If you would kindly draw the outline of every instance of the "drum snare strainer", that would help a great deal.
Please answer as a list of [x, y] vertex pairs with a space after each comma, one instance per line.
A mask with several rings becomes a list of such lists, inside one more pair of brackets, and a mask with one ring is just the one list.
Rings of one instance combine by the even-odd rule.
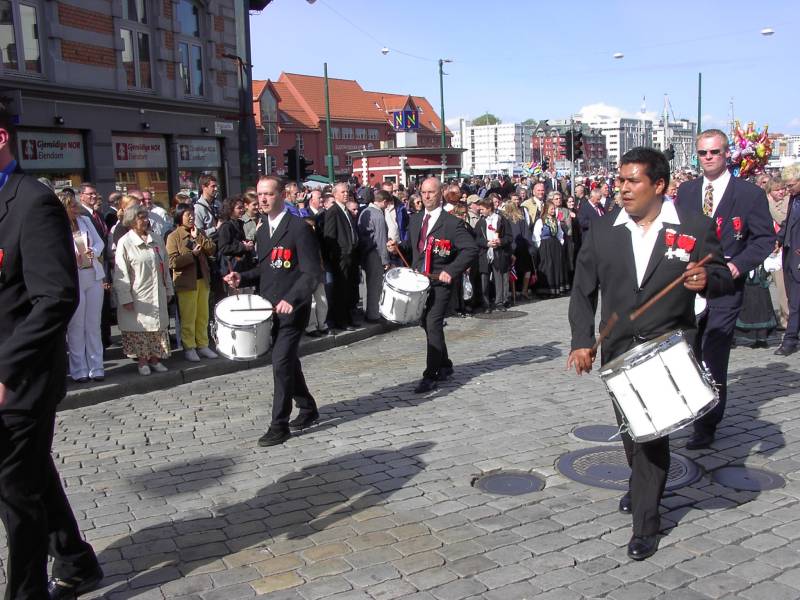
[[683, 331], [673, 331], [637, 346], [604, 366], [599, 373], [623, 418], [622, 431], [627, 431], [635, 442], [645, 442], [663, 437], [688, 425], [712, 409], [719, 400], [715, 384], [709, 372], [698, 364], [688, 344]]

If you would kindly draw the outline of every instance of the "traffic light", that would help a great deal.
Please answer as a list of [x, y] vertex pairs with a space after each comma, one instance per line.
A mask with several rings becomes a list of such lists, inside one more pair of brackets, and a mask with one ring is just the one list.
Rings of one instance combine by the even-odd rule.
[[308, 160], [301, 156], [299, 158], [299, 179], [304, 180], [309, 176], [315, 172], [309, 168], [313, 163], [313, 161]]
[[566, 150], [565, 153], [571, 160], [572, 158], [573, 136], [573, 132], [571, 130], [565, 133], [565, 146]]
[[298, 155], [296, 147], [293, 147], [284, 152], [284, 166], [286, 170], [286, 176], [288, 181], [297, 181], [298, 177]]
[[258, 152], [258, 175], [266, 175], [266, 153]]
[[664, 151], [664, 154], [667, 159], [671, 161], [675, 158], [675, 152], [673, 144], [670, 144], [670, 145], [668, 149]]
[[582, 139], [583, 135], [582, 132], [575, 132], [573, 138], [573, 159], [575, 160], [582, 159], [584, 154], [583, 149], [583, 144]]

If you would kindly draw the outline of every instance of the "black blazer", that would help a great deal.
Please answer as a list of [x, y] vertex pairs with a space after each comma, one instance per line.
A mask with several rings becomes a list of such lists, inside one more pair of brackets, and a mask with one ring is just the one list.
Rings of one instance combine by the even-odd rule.
[[[318, 245], [314, 233], [309, 225], [302, 219], [287, 212], [283, 217], [273, 236], [270, 238], [268, 220], [265, 216], [256, 233], [257, 255], [257, 265], [252, 269], [241, 273], [242, 285], [258, 285], [260, 295], [275, 305], [283, 299], [294, 307], [293, 315], [297, 313], [297, 308], [310, 303], [312, 295], [322, 275]], [[278, 258], [272, 259], [272, 249], [281, 247], [287, 249], [292, 253], [288, 261], [283, 260], [277, 265]]]
[[[437, 274], [444, 270], [453, 278], [460, 276], [470, 266], [478, 251], [475, 241], [468, 231], [464, 221], [442, 210], [440, 216], [427, 233], [428, 237], [432, 237], [436, 240], [449, 241], [451, 246], [450, 255], [444, 256], [432, 251], [430, 274]], [[425, 210], [412, 214], [409, 223], [409, 236], [407, 241], [401, 243], [400, 249], [406, 257], [411, 256], [410, 266], [421, 272], [424, 270], [425, 254], [418, 251], [418, 245]], [[433, 285], [443, 285], [434, 280]]]
[[[742, 275], [735, 282], [735, 291], [742, 291], [747, 273], [761, 264], [774, 249], [776, 237], [765, 192], [760, 188], [740, 178], [732, 176], [713, 217], [715, 228], [719, 223], [719, 232], [722, 248], [726, 261], [734, 263]], [[690, 212], [703, 214], [703, 178], [699, 177], [679, 185], [676, 205], [680, 215]], [[713, 306], [724, 306], [741, 302], [741, 296], [737, 294], [728, 298], [720, 298], [709, 304]], [[735, 218], [741, 223], [740, 239], [736, 239]]]
[[[357, 226], [336, 202], [325, 212], [323, 236], [326, 257], [332, 267], [346, 270], [353, 264], [358, 244]], [[351, 231], [351, 222], [356, 232], [354, 241]]]
[[787, 216], [781, 226], [778, 236], [783, 252], [783, 265], [784, 277], [790, 277], [793, 282], [800, 283], [800, 243], [800, 210], [793, 210], [795, 202], [799, 197], [794, 197], [789, 200]]
[[252, 267], [250, 254], [246, 249], [243, 243], [245, 239], [242, 220], [237, 219], [232, 219], [222, 223], [218, 229], [217, 250], [224, 273], [231, 269], [239, 272], [248, 270]]
[[65, 210], [51, 190], [33, 178], [19, 172], [13, 173], [0, 191], [0, 245], [3, 255], [0, 271], [0, 379], [9, 389], [6, 402], [0, 407], [0, 411], [24, 410], [39, 415], [48, 413], [65, 396], [67, 365], [65, 338], [67, 325], [78, 303], [77, 268], [70, 226]]
[[590, 202], [588, 198], [584, 198], [581, 202], [578, 210], [577, 217], [582, 233], [588, 231], [594, 221], [602, 216], [597, 211], [594, 205]]
[[[670, 331], [678, 329], [684, 330], [691, 343], [696, 332], [696, 320], [694, 312], [694, 294], [680, 284], [635, 321], [631, 322], [628, 317], [631, 312], [643, 304], [685, 271], [688, 262], [666, 257], [665, 227], [660, 231], [640, 288], [636, 279], [636, 272], [630, 232], [625, 225], [613, 226], [617, 215], [606, 215], [594, 221], [585, 238], [578, 256], [569, 307], [569, 318], [572, 331], [572, 349], [591, 348], [595, 340], [595, 314], [598, 289], [602, 295], [601, 330], [615, 310], [621, 318], [602, 345], [601, 365], [617, 357], [636, 345]], [[712, 221], [703, 215], [691, 214], [679, 215], [680, 224], [667, 225], [680, 234], [692, 236], [696, 240], [689, 259], [695, 263], [710, 252], [714, 258], [707, 264], [708, 284], [703, 296], [710, 299], [730, 292], [733, 288], [733, 280], [724, 260]]]
[[[493, 265], [502, 272], [510, 271], [511, 261], [511, 256], [513, 253], [513, 239], [510, 222], [503, 216], [499, 214], [498, 225], [498, 238], [500, 241], [500, 245], [494, 249], [494, 254]], [[490, 266], [488, 260], [488, 241], [487, 224], [486, 219], [482, 217], [477, 223], [475, 229], [475, 240], [479, 250], [479, 269], [481, 273], [490, 273]]]

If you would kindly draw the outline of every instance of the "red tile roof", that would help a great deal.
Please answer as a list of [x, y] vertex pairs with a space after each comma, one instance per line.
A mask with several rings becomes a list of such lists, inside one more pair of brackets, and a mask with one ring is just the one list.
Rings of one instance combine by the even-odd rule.
[[[420, 112], [420, 129], [423, 131], [441, 133], [441, 122], [439, 116], [425, 97], [411, 96], [413, 100]], [[367, 91], [366, 93], [375, 105], [376, 102], [386, 114], [386, 120], [390, 119], [390, 112], [395, 111], [402, 110], [405, 106], [409, 97], [408, 95], [394, 94], [383, 92], [375, 92]], [[449, 133], [449, 129], [445, 130]]]

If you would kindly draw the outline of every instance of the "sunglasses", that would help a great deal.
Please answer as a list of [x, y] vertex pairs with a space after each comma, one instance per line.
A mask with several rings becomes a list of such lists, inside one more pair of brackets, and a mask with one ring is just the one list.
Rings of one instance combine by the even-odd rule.
[[714, 148], [716, 149], [706, 150], [697, 150], [697, 154], [701, 157], [703, 157], [707, 155], [707, 154], [711, 154], [712, 156], [716, 156], [720, 155], [723, 151], [723, 150], [719, 148]]

